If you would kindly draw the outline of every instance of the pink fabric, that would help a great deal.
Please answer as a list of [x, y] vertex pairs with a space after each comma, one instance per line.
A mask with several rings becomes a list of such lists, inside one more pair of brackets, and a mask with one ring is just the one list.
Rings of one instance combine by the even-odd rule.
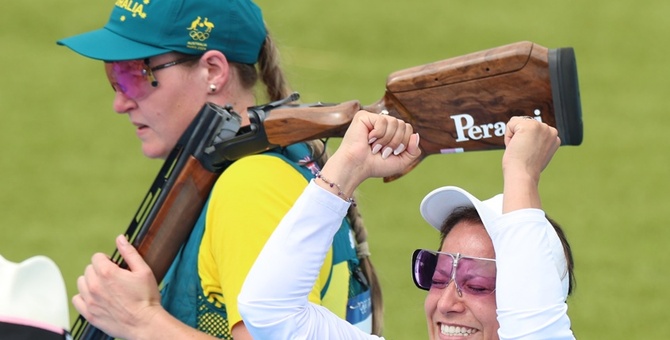
[[56, 326], [46, 323], [38, 321], [22, 318], [3, 315], [0, 315], [0, 322], [22, 325], [38, 328], [46, 330], [53, 332], [57, 334], [64, 334], [64, 330]]

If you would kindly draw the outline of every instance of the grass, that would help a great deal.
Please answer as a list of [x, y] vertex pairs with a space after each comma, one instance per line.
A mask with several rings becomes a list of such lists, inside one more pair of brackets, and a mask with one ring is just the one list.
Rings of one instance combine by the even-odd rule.
[[[591, 339], [668, 338], [670, 330], [665, 321], [670, 270], [664, 250], [670, 237], [667, 193], [670, 186], [665, 178], [670, 164], [666, 137], [670, 122], [665, 99], [670, 69], [664, 62], [670, 51], [666, 36], [670, 25], [666, 19], [670, 3], [659, 0], [636, 1], [542, 1], [512, 0], [503, 2], [439, 1], [304, 1], [282, 2], [261, 0], [266, 19], [282, 49], [284, 64], [294, 88], [302, 94], [303, 101], [337, 102], [356, 99], [367, 105], [382, 97], [386, 76], [397, 70], [527, 39], [549, 48], [574, 47], [577, 57], [585, 132], [583, 146], [561, 148], [544, 175], [541, 188], [546, 210], [564, 226], [576, 255], [578, 288], [569, 303], [573, 328], [579, 338]], [[0, 145], [4, 146], [0, 163], [0, 254], [16, 262], [37, 254], [49, 255], [60, 265], [70, 296], [76, 292], [76, 280], [95, 251], [112, 252], [114, 236], [124, 231], [161, 164], [144, 158], [125, 116], [115, 115], [111, 108], [111, 94], [99, 64], [55, 45], [57, 39], [103, 26], [113, 3], [64, 0], [56, 2], [7, 1], [0, 13], [0, 41], [4, 47], [0, 59], [0, 111]], [[362, 186], [358, 197], [369, 231], [372, 255], [383, 283], [386, 305], [386, 336], [390, 339], [426, 339], [422, 302], [424, 294], [413, 287], [408, 270], [411, 251], [417, 247], [436, 247], [437, 234], [423, 222], [418, 213], [420, 198], [435, 187], [448, 184], [459, 185], [484, 198], [500, 192], [500, 150], [453, 155], [431, 156], [405, 177], [387, 184], [373, 179]]]

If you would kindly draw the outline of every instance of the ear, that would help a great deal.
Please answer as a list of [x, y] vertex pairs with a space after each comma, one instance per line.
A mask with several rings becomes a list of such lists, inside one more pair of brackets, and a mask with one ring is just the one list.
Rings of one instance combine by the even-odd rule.
[[207, 86], [210, 93], [213, 93], [218, 91], [226, 86], [230, 79], [230, 65], [224, 54], [219, 51], [211, 50], [205, 53], [200, 59], [201, 66], [205, 68], [207, 72], [206, 77]]

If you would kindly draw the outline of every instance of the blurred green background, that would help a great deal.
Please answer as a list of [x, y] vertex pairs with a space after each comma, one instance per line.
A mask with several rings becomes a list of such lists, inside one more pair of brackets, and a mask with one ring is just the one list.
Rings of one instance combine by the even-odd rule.
[[[577, 337], [587, 339], [670, 338], [667, 307], [670, 300], [670, 268], [668, 258], [668, 179], [669, 157], [666, 133], [670, 125], [667, 104], [670, 47], [668, 43], [670, 3], [664, 0], [502, 1], [397, 0], [283, 1], [258, 1], [283, 53], [284, 64], [294, 88], [300, 92], [304, 102], [338, 102], [355, 99], [369, 105], [381, 98], [387, 76], [394, 71], [528, 39], [548, 48], [574, 47], [577, 58], [585, 132], [583, 145], [561, 148], [544, 175], [541, 187], [545, 209], [564, 226], [576, 257], [577, 290], [569, 302], [569, 311]], [[124, 232], [162, 162], [145, 159], [127, 117], [112, 113], [112, 94], [99, 62], [91, 61], [55, 44], [57, 39], [103, 26], [115, 1], [5, 1], [0, 12], [0, 115], [0, 254], [16, 262], [41, 253], [54, 259], [62, 270], [70, 297], [77, 291], [75, 282], [94, 252], [112, 253], [114, 236]], [[447, 184], [462, 186], [484, 199], [501, 191], [500, 150], [429, 157], [411, 173], [392, 184], [372, 179], [360, 189], [359, 200], [369, 231], [372, 255], [382, 280], [386, 305], [386, 336], [390, 339], [425, 339], [426, 329], [422, 306], [424, 293], [414, 288], [409, 273], [410, 253], [417, 247], [437, 247], [437, 234], [421, 220], [418, 210], [420, 199], [433, 188]], [[77, 315], [72, 306], [71, 321]]]

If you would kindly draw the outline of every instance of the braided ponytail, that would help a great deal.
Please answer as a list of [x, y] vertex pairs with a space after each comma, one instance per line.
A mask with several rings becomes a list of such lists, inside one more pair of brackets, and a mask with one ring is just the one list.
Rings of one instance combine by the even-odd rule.
[[358, 208], [352, 205], [348, 211], [348, 217], [354, 231], [357, 244], [356, 248], [361, 267], [370, 285], [372, 306], [373, 310], [372, 329], [372, 333], [381, 336], [383, 328], [383, 302], [381, 288], [375, 269], [370, 259], [370, 254], [367, 241], [367, 230], [364, 225], [362, 217]]

